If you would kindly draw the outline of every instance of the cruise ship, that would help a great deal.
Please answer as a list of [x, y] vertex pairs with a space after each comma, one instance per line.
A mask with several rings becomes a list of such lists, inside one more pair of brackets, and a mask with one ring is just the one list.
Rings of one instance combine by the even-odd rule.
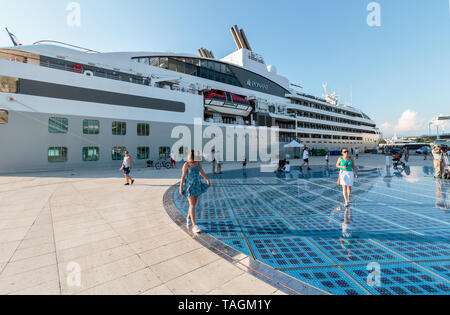
[[[194, 119], [201, 119], [203, 127], [214, 126], [222, 128], [237, 126], [276, 129], [280, 147], [295, 140], [312, 149], [336, 150], [342, 147], [358, 148], [362, 151], [376, 148], [381, 136], [375, 122], [360, 110], [339, 103], [335, 95], [316, 97], [302, 92], [286, 78], [278, 74], [276, 67], [266, 65], [263, 57], [252, 50], [244, 31], [236, 26], [230, 29], [238, 50], [221, 59], [216, 59], [212, 51], [201, 48], [198, 55], [179, 53], [131, 52], [102, 53], [58, 42], [42, 41], [32, 45], [0, 48], [0, 173], [8, 172], [105, 167], [120, 164], [124, 150], [128, 150], [137, 164], [144, 165], [150, 160], [155, 161], [165, 159], [175, 150], [178, 156], [185, 155], [188, 147], [173, 148], [178, 139], [171, 137], [175, 126], [184, 126], [194, 130]], [[230, 160], [229, 149], [225, 140], [223, 146], [215, 149]], [[234, 157], [237, 161], [243, 158], [236, 153]]]

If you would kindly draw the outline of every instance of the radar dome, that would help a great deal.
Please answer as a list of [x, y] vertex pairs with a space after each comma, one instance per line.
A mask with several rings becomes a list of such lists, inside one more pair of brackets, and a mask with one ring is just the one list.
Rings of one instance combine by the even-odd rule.
[[273, 74], [277, 74], [277, 68], [275, 66], [271, 65], [270, 64], [267, 68], [268, 72]]

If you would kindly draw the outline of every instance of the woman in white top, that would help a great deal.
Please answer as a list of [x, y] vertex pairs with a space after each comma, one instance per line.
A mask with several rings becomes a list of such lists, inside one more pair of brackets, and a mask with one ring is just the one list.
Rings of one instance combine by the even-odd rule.
[[132, 179], [130, 175], [132, 167], [132, 160], [130, 156], [128, 151], [125, 151], [124, 154], [125, 155], [124, 158], [121, 169], [124, 173], [125, 179], [126, 179], [126, 183], [125, 186], [133, 185], [135, 181], [136, 180]]
[[309, 152], [307, 147], [305, 147], [303, 154], [303, 162], [301, 166], [299, 167], [302, 168], [303, 168], [304, 165], [307, 164], [308, 170], [311, 170], [309, 162]]

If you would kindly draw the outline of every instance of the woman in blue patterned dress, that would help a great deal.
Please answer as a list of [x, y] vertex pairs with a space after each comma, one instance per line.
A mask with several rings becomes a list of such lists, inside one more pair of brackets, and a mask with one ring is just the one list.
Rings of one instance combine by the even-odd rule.
[[[187, 197], [189, 201], [190, 206], [189, 210], [189, 214], [187, 218], [187, 226], [189, 230], [190, 220], [193, 225], [193, 233], [200, 233], [201, 229], [196, 225], [195, 214], [196, 205], [200, 196], [207, 191], [210, 186], [210, 182], [205, 173], [200, 162], [196, 161], [195, 156], [194, 150], [192, 150], [188, 157], [188, 161], [183, 167], [183, 173], [180, 185], [180, 194]], [[200, 176], [203, 177], [206, 183], [202, 182]]]

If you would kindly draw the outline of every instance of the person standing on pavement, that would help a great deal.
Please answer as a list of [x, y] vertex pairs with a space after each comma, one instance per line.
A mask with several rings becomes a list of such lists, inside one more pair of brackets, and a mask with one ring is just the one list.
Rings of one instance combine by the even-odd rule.
[[435, 145], [433, 150], [432, 153], [434, 167], [435, 171], [435, 176], [433, 176], [437, 179], [441, 179], [444, 171], [444, 161], [443, 152], [440, 146], [439, 145]]
[[172, 151], [170, 155], [171, 168], [175, 168], [176, 170], [176, 162], [175, 157], [176, 159], [174, 152]]
[[349, 155], [349, 150], [346, 148], [342, 148], [342, 156], [338, 160], [336, 166], [340, 170], [338, 182], [338, 185], [342, 186], [343, 190], [343, 194], [345, 201], [345, 206], [347, 207], [352, 203], [350, 198], [353, 186], [355, 181], [358, 177], [357, 168], [355, 163], [353, 159]]
[[125, 179], [126, 179], [126, 183], [125, 186], [133, 185], [135, 181], [136, 180], [132, 179], [130, 175], [132, 167], [132, 159], [129, 155], [129, 153], [130, 152], [126, 151], [124, 153], [124, 158], [121, 169], [124, 173]]

